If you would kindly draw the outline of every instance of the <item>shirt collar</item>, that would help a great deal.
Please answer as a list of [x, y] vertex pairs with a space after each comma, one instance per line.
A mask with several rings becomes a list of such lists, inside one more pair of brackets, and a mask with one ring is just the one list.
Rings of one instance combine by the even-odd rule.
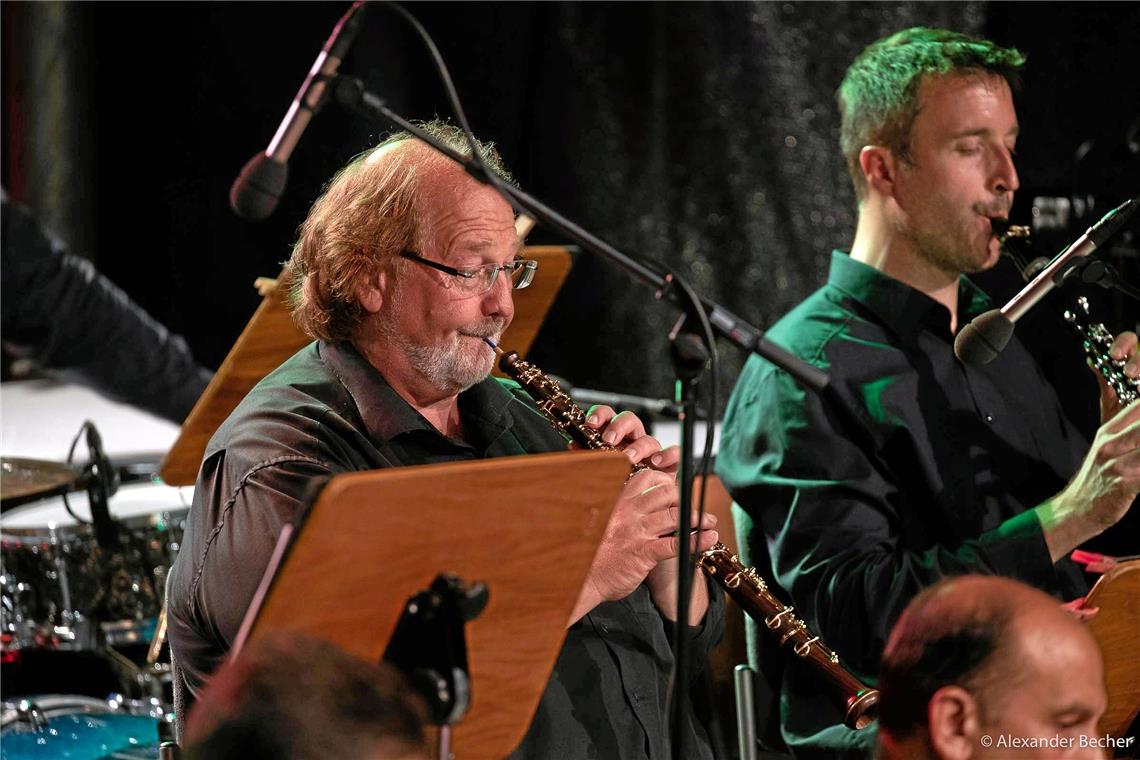
[[[406, 433], [424, 431], [443, 436], [429, 422], [392, 388], [381, 372], [364, 358], [351, 343], [344, 341], [333, 343], [321, 341], [318, 346], [320, 356], [353, 399], [370, 438], [378, 442], [386, 442]], [[465, 421], [477, 419], [480, 425], [506, 429], [509, 425], [508, 407], [513, 397], [495, 378], [489, 376], [459, 395], [460, 414]]]
[[[947, 310], [941, 303], [912, 287], [868, 265], [853, 259], [846, 252], [835, 250], [832, 254], [828, 283], [869, 309], [885, 325], [903, 339], [913, 342], [924, 328], [946, 338], [951, 338]], [[991, 303], [987, 295], [964, 275], [959, 280], [959, 329], [975, 316], [990, 308]]]

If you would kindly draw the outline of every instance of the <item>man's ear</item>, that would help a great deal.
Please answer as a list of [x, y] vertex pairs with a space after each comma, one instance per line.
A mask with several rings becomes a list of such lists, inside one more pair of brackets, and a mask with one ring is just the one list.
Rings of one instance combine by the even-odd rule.
[[978, 752], [981, 726], [978, 704], [972, 695], [962, 688], [953, 685], [941, 688], [932, 695], [927, 707], [927, 713], [930, 742], [936, 757], [946, 760], [968, 760]]
[[867, 185], [881, 195], [893, 198], [897, 167], [897, 159], [890, 149], [881, 146], [869, 145], [862, 148], [859, 155], [859, 164]]
[[358, 286], [356, 290], [356, 298], [363, 309], [370, 314], [374, 314], [379, 311], [383, 304], [388, 282], [388, 271], [381, 271], [370, 278], [363, 284]]

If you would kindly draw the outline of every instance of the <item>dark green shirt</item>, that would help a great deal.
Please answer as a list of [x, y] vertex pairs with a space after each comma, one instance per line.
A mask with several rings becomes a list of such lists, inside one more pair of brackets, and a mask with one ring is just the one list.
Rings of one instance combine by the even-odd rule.
[[[1016, 336], [992, 364], [972, 368], [955, 359], [947, 309], [927, 296], [837, 251], [833, 255], [828, 283], [778, 322], [767, 337], [830, 375], [831, 384], [824, 398], [802, 389], [783, 371], [755, 356], [749, 360], [727, 407], [716, 471], [752, 522], [743, 526], [753, 563], [768, 566], [799, 612], [852, 670], [872, 682], [889, 629], [913, 596], [942, 577], [966, 573], [996, 574], [1016, 578], [1069, 600], [1088, 590], [1076, 566], [1067, 560], [1053, 566], [1038, 520], [1028, 509], [1060, 491], [1082, 460], [1088, 444], [1064, 417], [1056, 395]], [[807, 673], [795, 669], [783, 680], [784, 735], [791, 746], [870, 746], [873, 734], [836, 728], [843, 717]], [[959, 289], [959, 325], [991, 307], [983, 293], [963, 277]]]
[[[309, 344], [255, 387], [213, 437], [203, 459], [181, 552], [171, 572], [169, 604], [171, 646], [189, 688], [196, 692], [228, 652], [282, 527], [302, 509], [308, 486], [315, 478], [370, 469], [565, 450], [568, 443], [540, 414], [523, 391], [511, 382], [488, 378], [458, 396], [464, 441], [444, 436], [409, 406], [351, 345], [320, 343]], [[602, 604], [571, 627], [530, 729], [514, 756], [540, 758], [666, 758], [668, 675], [673, 660], [665, 626], [644, 585], [624, 600]], [[703, 626], [695, 631], [698, 660], [719, 637], [723, 621], [723, 597], [713, 593]], [[690, 757], [711, 757], [704, 731], [694, 720], [690, 725]], [[541, 505], [535, 505], [536, 520], [541, 518]]]

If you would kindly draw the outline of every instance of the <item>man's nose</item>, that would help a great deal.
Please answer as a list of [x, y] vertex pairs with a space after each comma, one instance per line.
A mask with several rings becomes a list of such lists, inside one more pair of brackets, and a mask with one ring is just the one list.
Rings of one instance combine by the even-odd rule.
[[1013, 160], [1012, 152], [1003, 147], [998, 150], [996, 160], [991, 177], [991, 189], [996, 195], [1013, 194], [1020, 186], [1019, 178]]
[[513, 284], [509, 270], [502, 269], [497, 272], [489, 290], [485, 292], [483, 300], [483, 312], [489, 316], [503, 316], [509, 319], [513, 314]]

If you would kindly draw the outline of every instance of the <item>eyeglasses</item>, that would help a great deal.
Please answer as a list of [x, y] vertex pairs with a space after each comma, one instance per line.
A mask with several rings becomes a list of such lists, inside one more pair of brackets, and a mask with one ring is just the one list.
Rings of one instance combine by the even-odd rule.
[[491, 290], [500, 271], [506, 272], [513, 289], [522, 289], [527, 287], [533, 279], [538, 263], [534, 260], [517, 259], [503, 264], [486, 264], [467, 269], [459, 269], [424, 258], [411, 251], [403, 251], [400, 256], [453, 276], [458, 279], [453, 281], [460, 291], [470, 294], [481, 294]]

